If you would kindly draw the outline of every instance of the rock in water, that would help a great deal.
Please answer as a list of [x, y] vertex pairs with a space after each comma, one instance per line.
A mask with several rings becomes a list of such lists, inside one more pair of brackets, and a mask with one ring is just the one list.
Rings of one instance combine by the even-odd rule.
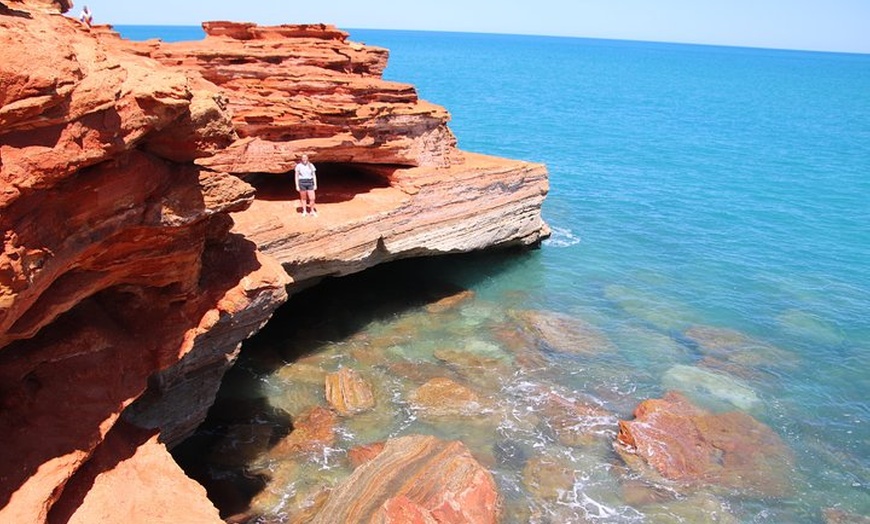
[[711, 413], [696, 406], [680, 393], [668, 392], [663, 399], [651, 399], [643, 402], [636, 408], [634, 421], [621, 421], [616, 448], [629, 466], [644, 473], [646, 464], [661, 476], [687, 485], [717, 487], [751, 496], [783, 496], [790, 493], [793, 458], [791, 452], [777, 434], [767, 426], [743, 412]]
[[448, 378], [439, 377], [428, 381], [411, 393], [410, 398], [412, 405], [421, 412], [423, 416], [433, 417], [448, 416], [474, 416], [480, 414], [484, 408], [480, 396], [474, 391]]
[[590, 356], [605, 352], [614, 352], [617, 348], [600, 329], [581, 319], [562, 313], [550, 311], [539, 311], [529, 310], [515, 313], [515, 317], [528, 337], [535, 343], [555, 352]]
[[[499, 521], [500, 499], [493, 476], [475, 460], [463, 443], [457, 441], [445, 442], [431, 436], [412, 435], [387, 441], [382, 452], [371, 460], [361, 465], [331, 493], [327, 502], [311, 523], [316, 524], [328, 524], [350, 522], [437, 522], [443, 524], [493, 524]], [[400, 520], [404, 516], [414, 515], [414, 520]]]
[[363, 379], [358, 372], [347, 368], [342, 368], [339, 372], [328, 374], [325, 379], [325, 392], [327, 401], [339, 414], [347, 416], [366, 411], [372, 409], [375, 405], [375, 399], [370, 384]]
[[[682, 365], [676, 365], [667, 371], [662, 378], [662, 385], [669, 390], [678, 390], [692, 397], [712, 396], [719, 400], [723, 400], [744, 411], [751, 411], [761, 406], [761, 401], [753, 390], [747, 385], [738, 379], [722, 374], [692, 366]], [[693, 398], [698, 402], [703, 398]]]

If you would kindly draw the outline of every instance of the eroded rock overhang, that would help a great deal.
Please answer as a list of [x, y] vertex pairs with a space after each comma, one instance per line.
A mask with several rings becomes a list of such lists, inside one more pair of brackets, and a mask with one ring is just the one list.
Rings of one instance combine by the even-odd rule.
[[[254, 202], [248, 209], [234, 214], [235, 230], [256, 243], [261, 250], [279, 260], [295, 283], [328, 275], [343, 275], [392, 259], [471, 251], [511, 245], [535, 245], [550, 233], [540, 214], [549, 185], [544, 165], [462, 152], [448, 126], [449, 113], [442, 107], [420, 100], [413, 86], [381, 79], [388, 55], [387, 50], [348, 41], [348, 34], [328, 25], [261, 27], [252, 24], [204, 23], [207, 35], [204, 41], [168, 44], [155, 42], [129, 44], [136, 52], [147, 55], [171, 67], [197, 72], [221, 89], [240, 139], [215, 155], [195, 161], [200, 165], [240, 175], [258, 189]], [[291, 173], [303, 152], [319, 167], [318, 219], [301, 218]]]
[[[220, 521], [201, 488], [189, 482], [165, 450], [191, 431], [205, 415], [224, 370], [233, 362], [241, 341], [257, 331], [287, 296], [286, 285], [358, 271], [389, 259], [535, 244], [548, 234], [539, 212], [548, 187], [545, 166], [458, 151], [445, 109], [418, 99], [414, 86], [382, 80], [388, 51], [347, 41], [347, 34], [327, 25], [261, 27], [251, 24], [207, 23], [205, 41], [179, 44], [126, 42], [105, 25], [88, 29], [63, 15], [68, 2], [11, 0], [0, 5], [0, 220], [5, 245], [0, 257], [0, 379], [3, 407], [0, 424], [5, 436], [0, 458], [0, 520], [14, 522], [91, 521], [108, 512], [119, 520], [148, 521], [150, 510], [206, 521]], [[289, 173], [302, 153], [309, 154], [321, 172], [320, 217], [300, 219]]]

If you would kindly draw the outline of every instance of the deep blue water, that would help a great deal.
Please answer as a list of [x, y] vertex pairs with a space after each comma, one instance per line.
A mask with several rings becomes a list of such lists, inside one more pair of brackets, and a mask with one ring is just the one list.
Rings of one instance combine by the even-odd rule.
[[[764, 406], [751, 414], [774, 429], [795, 453], [799, 492], [790, 500], [747, 503], [734, 511], [746, 522], [820, 521], [819, 508], [833, 506], [870, 516], [870, 130], [870, 55], [841, 54], [546, 37], [365, 30], [351, 30], [351, 39], [392, 50], [385, 78], [415, 84], [421, 97], [449, 108], [461, 149], [546, 163], [552, 183], [543, 214], [555, 233], [539, 250], [495, 272], [479, 267], [456, 269], [455, 280], [472, 282], [481, 301], [521, 291], [530, 307], [582, 316], [605, 331], [619, 344], [621, 377], [603, 372], [618, 390], [631, 391], [637, 402], [675, 386], [664, 378], [674, 364], [688, 364], [672, 351], [657, 351], [663, 338], [679, 343], [692, 325], [728, 329], [787, 353], [791, 364], [760, 363], [763, 373], [739, 378], [759, 396]], [[164, 33], [155, 29], [119, 27], [122, 34], [137, 39]], [[595, 363], [583, 362], [583, 370], [595, 376]], [[199, 28], [190, 28], [190, 38], [200, 38]]]

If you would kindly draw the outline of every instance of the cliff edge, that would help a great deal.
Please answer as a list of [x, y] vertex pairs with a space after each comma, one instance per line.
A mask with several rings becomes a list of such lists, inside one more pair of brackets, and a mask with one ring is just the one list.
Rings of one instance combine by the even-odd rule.
[[[541, 206], [549, 187], [544, 165], [458, 151], [455, 138], [447, 126], [450, 115], [444, 108], [419, 99], [413, 86], [381, 79], [388, 57], [388, 50], [348, 41], [348, 34], [329, 25], [299, 25], [270, 27], [228, 22], [205, 22], [205, 40], [179, 43], [127, 42], [129, 51], [155, 59], [175, 70], [198, 73], [221, 89], [240, 139], [214, 155], [196, 160], [197, 165], [239, 175], [258, 189], [252, 206], [234, 214], [236, 231], [255, 242], [262, 251], [279, 259], [294, 282], [355, 272], [385, 261], [413, 256], [461, 252], [511, 245], [535, 245], [550, 233], [541, 216]], [[320, 216], [315, 220], [302, 220], [291, 173], [302, 154], [307, 154], [318, 167]]]
[[[205, 41], [174, 44], [124, 41], [107, 26], [87, 28], [61, 14], [71, 6], [67, 1], [10, 0], [0, 3], [0, 223], [5, 241], [0, 257], [0, 429], [0, 521], [9, 522], [207, 522], [220, 520], [202, 488], [187, 478], [166, 451], [203, 421], [225, 370], [232, 364], [243, 340], [257, 331], [295, 288], [326, 276], [351, 273], [394, 258], [467, 251], [510, 245], [534, 245], [548, 234], [539, 212], [548, 187], [544, 166], [460, 152], [447, 125], [448, 111], [418, 99], [414, 87], [381, 79], [388, 51], [349, 42], [345, 33], [327, 25], [262, 27], [221, 22], [207, 23]], [[302, 219], [289, 173], [303, 152], [318, 165], [321, 217]]]

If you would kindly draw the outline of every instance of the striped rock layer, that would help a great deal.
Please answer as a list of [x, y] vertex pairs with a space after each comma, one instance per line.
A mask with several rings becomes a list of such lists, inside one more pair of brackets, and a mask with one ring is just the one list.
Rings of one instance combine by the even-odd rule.
[[463, 444], [457, 441], [446, 442], [430, 436], [413, 435], [389, 440], [376, 457], [360, 466], [332, 492], [312, 524], [329, 524], [339, 522], [425, 522], [479, 524], [493, 524], [499, 521], [500, 499], [492, 475], [477, 462]]
[[[537, 244], [550, 233], [540, 214], [549, 183], [544, 165], [462, 152], [447, 125], [448, 111], [418, 98], [414, 86], [382, 80], [388, 51], [347, 41], [347, 33], [326, 25], [260, 27], [253, 24], [207, 23], [205, 41], [179, 44], [127, 42], [105, 25], [88, 28], [61, 14], [72, 7], [66, 0], [6, 0], [0, 4], [0, 222], [4, 242], [0, 257], [0, 432], [0, 522], [103, 521], [111, 514], [129, 522], [157, 522], [187, 508], [189, 513], [172, 521], [220, 521], [199, 487], [172, 466], [167, 448], [183, 440], [204, 419], [226, 369], [234, 362], [242, 341], [260, 329], [298, 284], [310, 285], [325, 276], [349, 274], [392, 259]], [[289, 174], [303, 152], [318, 165], [320, 217], [302, 220]], [[452, 504], [428, 504], [425, 511], [448, 515]], [[397, 498], [388, 507], [411, 511], [406, 499]], [[474, 469], [472, 485], [486, 485], [486, 476]], [[161, 471], [162, 483], [142, 472]], [[462, 449], [449, 447], [465, 465]]]

